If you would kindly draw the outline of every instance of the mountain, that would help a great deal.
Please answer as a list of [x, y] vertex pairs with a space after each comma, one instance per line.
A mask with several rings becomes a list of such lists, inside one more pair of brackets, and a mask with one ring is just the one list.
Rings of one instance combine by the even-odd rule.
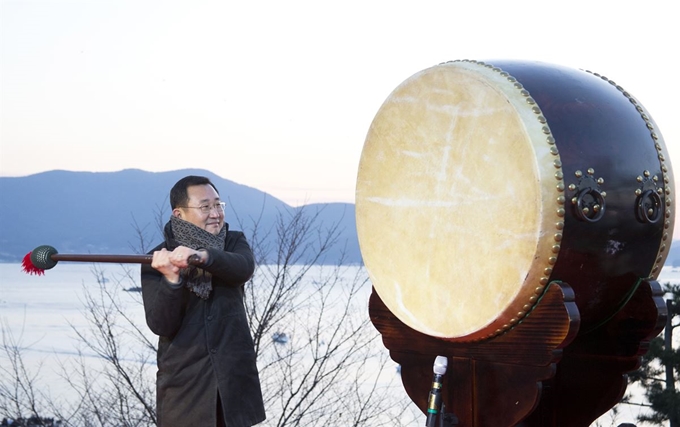
[[680, 241], [676, 240], [672, 242], [670, 250], [667, 258], [665, 262], [666, 267], [667, 266], [680, 267]]
[[292, 207], [264, 192], [220, 177], [206, 170], [188, 169], [156, 173], [133, 169], [116, 172], [73, 172], [57, 170], [21, 177], [0, 177], [0, 262], [19, 262], [26, 253], [41, 245], [53, 245], [60, 253], [127, 254], [139, 253], [142, 244], [140, 234], [147, 250], [161, 242], [159, 219], [165, 224], [170, 214], [168, 191], [178, 180], [187, 175], [202, 175], [210, 178], [227, 204], [225, 219], [231, 229], [242, 230], [249, 236], [256, 221], [259, 235], [263, 236], [269, 231], [264, 243], [269, 245], [276, 234], [275, 226], [278, 218], [288, 218], [303, 209], [308, 218], [318, 213], [317, 224], [325, 229], [337, 223], [340, 232], [338, 242], [321, 262], [334, 264], [344, 250], [345, 262], [360, 263], [361, 259], [356, 232], [354, 205], [346, 203], [312, 204], [301, 207]]
[[[165, 223], [170, 213], [168, 194], [171, 187], [181, 178], [190, 174], [207, 176], [213, 181], [227, 205], [226, 220], [232, 229], [244, 230], [250, 241], [254, 223], [258, 221], [258, 236], [264, 236], [268, 230], [269, 236], [262, 241], [271, 248], [276, 231], [275, 226], [279, 217], [288, 218], [303, 209], [308, 218], [318, 214], [317, 223], [323, 230], [337, 224], [340, 232], [338, 242], [321, 262], [334, 264], [344, 252], [344, 261], [348, 263], [361, 263], [361, 255], [356, 234], [355, 209], [354, 204], [342, 203], [315, 204], [298, 207], [292, 207], [264, 192], [220, 177], [206, 170], [188, 169], [157, 173], [130, 169], [117, 172], [73, 172], [56, 170], [23, 177], [0, 177], [0, 262], [20, 262], [24, 255], [40, 245], [51, 245], [61, 253], [129, 254], [138, 253], [142, 245], [139, 230], [144, 238], [144, 247], [150, 249], [161, 241], [159, 218]], [[680, 267], [680, 242], [674, 240], [665, 264]]]

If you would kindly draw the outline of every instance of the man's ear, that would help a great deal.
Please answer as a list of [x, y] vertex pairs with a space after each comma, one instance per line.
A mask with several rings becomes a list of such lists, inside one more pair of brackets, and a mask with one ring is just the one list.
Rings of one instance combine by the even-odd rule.
[[176, 217], [181, 219], [182, 218], [181, 215], [181, 211], [178, 209], [174, 209], [172, 213], [172, 215]]

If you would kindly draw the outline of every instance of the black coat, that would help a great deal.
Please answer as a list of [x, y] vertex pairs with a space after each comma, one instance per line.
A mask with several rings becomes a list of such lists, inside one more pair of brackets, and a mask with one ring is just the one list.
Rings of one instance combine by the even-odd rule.
[[[203, 300], [183, 286], [173, 288], [157, 270], [148, 265], [143, 265], [141, 271], [142, 292], [147, 324], [152, 331], [159, 336], [157, 360], [157, 403], [158, 425], [164, 427], [216, 426], [216, 403], [219, 394], [227, 427], [249, 427], [264, 420], [265, 416], [252, 338], [248, 325], [243, 300], [243, 285], [254, 273], [254, 262], [252, 252], [242, 232], [228, 231], [224, 250], [208, 249], [209, 260], [203, 267], [212, 274], [212, 292], [207, 300]], [[164, 248], [173, 249], [166, 241], [150, 252]]]

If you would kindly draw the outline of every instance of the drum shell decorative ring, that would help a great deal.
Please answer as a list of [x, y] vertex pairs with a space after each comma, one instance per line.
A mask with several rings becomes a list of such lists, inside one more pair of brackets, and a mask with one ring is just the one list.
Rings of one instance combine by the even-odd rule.
[[391, 312], [411, 328], [428, 335], [452, 341], [473, 341], [491, 338], [509, 330], [531, 312], [547, 285], [555, 280], [567, 283], [574, 289], [583, 332], [598, 327], [622, 307], [643, 278], [656, 278], [665, 262], [674, 231], [674, 180], [667, 149], [658, 127], [642, 104], [615, 82], [598, 74], [540, 62], [506, 61], [452, 61], [429, 68], [409, 77], [388, 96], [370, 126], [360, 159], [356, 189], [356, 218], [360, 249], [374, 289]]

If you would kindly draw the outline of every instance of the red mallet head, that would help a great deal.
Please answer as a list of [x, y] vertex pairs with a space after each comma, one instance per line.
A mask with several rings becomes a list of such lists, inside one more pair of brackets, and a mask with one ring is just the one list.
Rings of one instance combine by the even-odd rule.
[[52, 256], [58, 253], [55, 248], [47, 245], [43, 245], [38, 247], [31, 252], [28, 253], [24, 258], [22, 262], [22, 270], [29, 274], [42, 275], [44, 274], [44, 270], [53, 268], [58, 263], [52, 259]]

